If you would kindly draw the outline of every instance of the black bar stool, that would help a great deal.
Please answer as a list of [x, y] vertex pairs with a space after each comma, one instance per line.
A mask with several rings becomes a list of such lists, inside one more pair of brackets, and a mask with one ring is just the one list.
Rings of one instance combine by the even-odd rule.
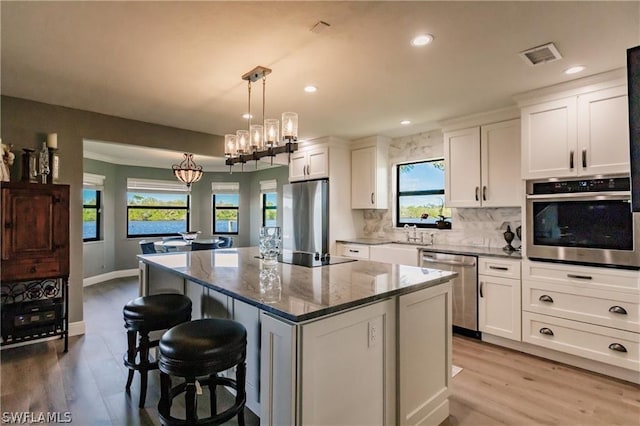
[[[161, 382], [161, 396], [158, 408], [161, 423], [166, 426], [189, 425], [220, 425], [237, 415], [239, 425], [244, 426], [244, 408], [246, 401], [245, 383], [246, 375], [246, 329], [239, 323], [231, 320], [217, 319], [200, 319], [175, 326], [163, 334], [159, 344], [160, 353], [158, 362]], [[209, 387], [211, 412], [211, 416], [207, 418], [197, 419], [196, 380], [199, 376], [198, 383]], [[217, 413], [216, 392], [216, 385], [228, 387], [237, 391], [234, 404], [221, 413]], [[171, 416], [172, 399], [185, 391], [185, 419], [179, 419]], [[221, 377], [216, 374], [236, 366], [236, 379]], [[186, 382], [171, 387], [171, 376], [183, 377]]]
[[[129, 368], [126, 390], [129, 392], [135, 371], [140, 371], [141, 387], [139, 407], [143, 409], [146, 397], [148, 371], [158, 368], [157, 361], [149, 363], [149, 349], [158, 345], [158, 340], [149, 341], [149, 332], [168, 329], [176, 325], [191, 320], [192, 303], [188, 297], [178, 294], [158, 294], [136, 298], [130, 301], [124, 306], [123, 313], [128, 343], [127, 352], [123, 355], [125, 367]], [[139, 335], [139, 343], [136, 347], [137, 335]], [[136, 363], [136, 354], [140, 355]]]

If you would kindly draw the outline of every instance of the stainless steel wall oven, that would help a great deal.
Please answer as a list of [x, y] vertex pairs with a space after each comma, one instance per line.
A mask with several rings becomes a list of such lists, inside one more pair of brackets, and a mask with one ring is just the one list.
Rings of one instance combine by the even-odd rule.
[[640, 214], [632, 212], [630, 184], [629, 176], [609, 176], [570, 180], [527, 181], [526, 220], [526, 256], [531, 259], [590, 265], [640, 269], [640, 255], [638, 234], [640, 230]]

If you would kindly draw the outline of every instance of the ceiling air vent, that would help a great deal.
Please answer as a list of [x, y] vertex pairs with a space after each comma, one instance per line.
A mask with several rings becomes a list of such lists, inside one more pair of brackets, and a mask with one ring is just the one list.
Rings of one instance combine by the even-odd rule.
[[528, 65], [534, 66], [554, 61], [562, 58], [558, 50], [552, 42], [547, 44], [543, 45], [526, 50], [519, 53], [519, 54]]

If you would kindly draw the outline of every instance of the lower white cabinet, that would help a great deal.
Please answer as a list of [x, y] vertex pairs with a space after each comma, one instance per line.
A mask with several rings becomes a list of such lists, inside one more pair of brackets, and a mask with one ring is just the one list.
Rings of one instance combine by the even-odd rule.
[[369, 260], [369, 250], [370, 246], [362, 244], [342, 243], [337, 243], [336, 248], [337, 246], [338, 256], [354, 258], [358, 259], [362, 259]]
[[635, 371], [640, 371], [640, 334], [590, 324], [546, 315], [523, 312], [523, 341], [552, 349]]
[[481, 332], [514, 340], [521, 341], [521, 294], [520, 261], [516, 260], [497, 258], [481, 258], [479, 259], [478, 292], [478, 306], [479, 328]]
[[382, 301], [335, 315], [301, 324], [290, 323], [272, 316], [266, 312], [261, 312], [261, 425], [396, 425], [439, 424], [448, 417], [451, 373], [451, 283], [440, 285]]
[[640, 271], [634, 271], [539, 262], [525, 262], [523, 268], [523, 341], [570, 354], [635, 371], [640, 371]]

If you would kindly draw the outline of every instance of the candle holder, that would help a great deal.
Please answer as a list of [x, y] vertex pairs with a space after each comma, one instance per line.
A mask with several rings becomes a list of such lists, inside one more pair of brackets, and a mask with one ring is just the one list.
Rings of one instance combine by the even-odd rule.
[[42, 145], [42, 149], [38, 153], [38, 173], [41, 179], [41, 184], [47, 184], [48, 175], [50, 174], [49, 159], [49, 153], [47, 143], [43, 141]]

